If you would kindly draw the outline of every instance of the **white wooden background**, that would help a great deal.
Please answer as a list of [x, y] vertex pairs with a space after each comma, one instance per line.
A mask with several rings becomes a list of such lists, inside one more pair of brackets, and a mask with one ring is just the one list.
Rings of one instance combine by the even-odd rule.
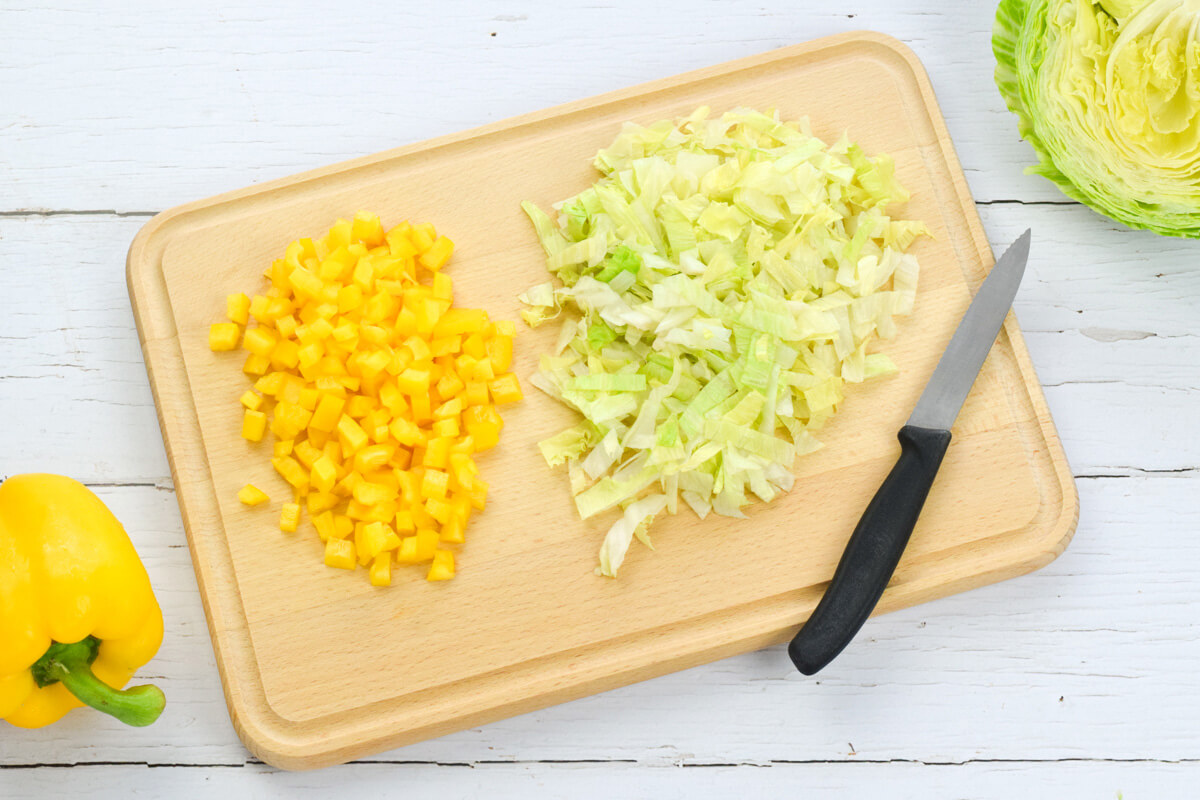
[[[91, 485], [124, 521], [147, 565], [166, 615], [166, 643], [141, 675], [162, 685], [171, 702], [159, 723], [138, 731], [81, 711], [38, 732], [0, 726], [0, 798], [88, 792], [91, 796], [292, 797], [347, 791], [412, 798], [671, 797], [1105, 798], [1195, 797], [1200, 775], [1200, 538], [1199, 245], [1122, 230], [1021, 172], [1031, 156], [992, 84], [989, 39], [993, 0], [684, 0], [587, 4], [522, 0], [381, 4], [257, 2], [189, 5], [157, 2], [57, 3], [37, 8], [0, 0], [0, 475], [39, 470], [71, 474]], [[1075, 541], [1057, 562], [1033, 575], [880, 618], [819, 680], [800, 677], [777, 647], [316, 773], [279, 773], [247, 757], [226, 713], [126, 294], [123, 259], [132, 236], [155, 211], [225, 190], [811, 38], [862, 27], [888, 32], [912, 45], [931, 76], [993, 247], [1032, 224], [1038, 244], [1016, 307], [1078, 482], [1082, 511]]]

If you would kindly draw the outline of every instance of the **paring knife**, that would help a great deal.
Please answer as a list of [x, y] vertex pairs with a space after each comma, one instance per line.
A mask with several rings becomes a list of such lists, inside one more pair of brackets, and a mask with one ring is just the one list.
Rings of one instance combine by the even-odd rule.
[[814, 612], [789, 644], [788, 655], [802, 674], [813, 675], [834, 659], [854, 637], [874, 609], [895, 570], [913, 530], [951, 438], [951, 428], [1006, 317], [1024, 273], [1028, 257], [1031, 233], [1028, 229], [1002, 254], [972, 301], [905, 426], [900, 431], [901, 456], [873, 498], [851, 536], [831, 582]]

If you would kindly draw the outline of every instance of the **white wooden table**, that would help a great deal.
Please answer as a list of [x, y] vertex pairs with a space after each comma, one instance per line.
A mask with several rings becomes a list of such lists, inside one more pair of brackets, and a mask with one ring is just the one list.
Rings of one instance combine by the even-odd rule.
[[[1200, 537], [1200, 245], [1126, 230], [1065, 199], [1048, 183], [1021, 173], [1031, 158], [991, 81], [991, 0], [855, 0], [773, 3], [701, 0], [588, 5], [518, 0], [397, 4], [387, 12], [363, 5], [261, 1], [181, 11], [158, 1], [0, 8], [0, 476], [37, 470], [71, 474], [92, 486], [124, 521], [149, 569], [166, 616], [166, 640], [142, 675], [165, 688], [170, 705], [158, 724], [140, 731], [83, 711], [36, 732], [0, 725], [0, 798], [56, 795], [214, 797], [318, 796], [335, 791], [425, 797], [751, 797], [793, 794], [816, 798], [1195, 798], [1200, 777]], [[803, 679], [776, 647], [316, 773], [283, 774], [251, 759], [235, 737], [225, 708], [126, 293], [123, 258], [131, 238], [152, 213], [191, 199], [810, 38], [858, 28], [875, 28], [910, 43], [930, 73], [993, 247], [1033, 225], [1037, 244], [1016, 308], [1078, 481], [1082, 510], [1075, 541], [1058, 561], [1036, 574], [873, 620], [827, 675]]]

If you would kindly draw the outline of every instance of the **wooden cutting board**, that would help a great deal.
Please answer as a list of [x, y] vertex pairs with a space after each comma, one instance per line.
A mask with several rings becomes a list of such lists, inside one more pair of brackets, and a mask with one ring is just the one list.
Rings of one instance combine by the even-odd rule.
[[[857, 518], [899, 452], [895, 437], [993, 259], [926, 76], [911, 51], [882, 34], [854, 33], [798, 45], [245, 189], [163, 212], [147, 224], [130, 247], [127, 280], [231, 717], [248, 748], [266, 762], [292, 770], [333, 764], [786, 640], [814, 608]], [[546, 279], [543, 255], [518, 202], [529, 198], [545, 208], [595, 181], [591, 158], [629, 120], [647, 122], [689, 113], [699, 106], [778, 108], [787, 120], [808, 114], [816, 134], [833, 141], [845, 131], [869, 152], [888, 151], [912, 197], [904, 216], [927, 221], [935, 235], [914, 246], [923, 268], [916, 309], [885, 348], [901, 373], [852, 389], [839, 414], [820, 436], [827, 447], [796, 462], [796, 488], [772, 504], [753, 506], [746, 522], [714, 517], [702, 522], [686, 510], [655, 525], [656, 553], [635, 544], [616, 582], [592, 574], [607, 518], [581, 523], [574, 512], [564, 472], [547, 469], [534, 444], [572, 421], [569, 413], [536, 390], [505, 412], [501, 445], [478, 459], [492, 490], [487, 510], [472, 520], [455, 581], [430, 585], [416, 569], [398, 569], [394, 586], [374, 589], [363, 574], [329, 570], [310, 525], [289, 536], [277, 529], [279, 502], [290, 494], [269, 465], [269, 446], [240, 439], [241, 356], [208, 351], [207, 326], [223, 318], [225, 294], [262, 288], [261, 272], [294, 238], [320, 234], [337, 218], [363, 208], [381, 214], [387, 225], [406, 219], [432, 221], [459, 245], [451, 266], [458, 303], [517, 320], [517, 292]], [[1028, 572], [1051, 561], [1067, 545], [1077, 518], [1076, 490], [1015, 319], [1010, 316], [954, 429], [954, 440], [899, 571], [877, 609], [884, 612]], [[514, 370], [525, 382], [556, 332], [520, 327]], [[271, 506], [247, 509], [234, 496], [247, 481], [269, 490]]]

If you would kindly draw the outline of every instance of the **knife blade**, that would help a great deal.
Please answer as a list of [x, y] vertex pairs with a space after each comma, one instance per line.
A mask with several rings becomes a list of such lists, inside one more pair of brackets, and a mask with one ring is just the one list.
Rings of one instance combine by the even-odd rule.
[[816, 608], [789, 645], [788, 654], [800, 673], [814, 675], [836, 657], [856, 635], [877, 604], [904, 551], [952, 436], [950, 430], [1006, 318], [1024, 273], [1029, 254], [1031, 231], [1027, 229], [1006, 251], [996, 263], [969, 306], [904, 427], [900, 431], [901, 456], [869, 504], [851, 536], [832, 579]]

